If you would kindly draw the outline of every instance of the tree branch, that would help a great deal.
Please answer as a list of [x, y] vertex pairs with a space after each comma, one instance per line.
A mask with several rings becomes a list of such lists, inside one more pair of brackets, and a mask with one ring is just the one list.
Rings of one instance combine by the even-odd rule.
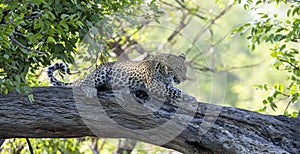
[[190, 17], [189, 18], [185, 23], [185, 21], [188, 15], [189, 14], [183, 14], [182, 18], [181, 19], [180, 25], [174, 30], [172, 34], [168, 37], [167, 42], [169, 42], [174, 39], [174, 37], [178, 34], [189, 24], [192, 19], [192, 16]]
[[22, 96], [18, 93], [0, 94], [0, 138], [15, 138], [19, 137], [40, 138], [58, 138], [90, 136], [117, 138], [126, 138], [143, 141], [179, 151], [185, 153], [296, 153], [300, 152], [300, 142], [299, 119], [288, 118], [283, 116], [277, 116], [265, 115], [253, 112], [235, 108], [218, 106], [210, 104], [195, 102], [189, 102], [161, 101], [153, 97], [146, 101], [136, 102], [131, 93], [115, 91], [113, 93], [105, 92], [99, 93], [98, 99], [86, 98], [84, 93], [82, 93], [77, 88], [57, 87], [43, 87], [39, 88], [33, 88], [35, 102], [31, 103], [26, 96]]
[[37, 53], [44, 54], [46, 53], [36, 50], [32, 49], [22, 44], [22, 43], [15, 39], [16, 38], [12, 35], [8, 37], [12, 40], [12, 42], [16, 44], [22, 48], [28, 50], [29, 51], [33, 51]]
[[190, 45], [186, 50], [184, 53], [188, 54], [191, 51], [195, 44], [198, 40], [203, 33], [204, 35], [204, 31], [205, 33], [214, 23], [215, 25], [215, 22], [228, 12], [232, 7], [234, 3], [233, 3], [229, 5], [223, 10], [215, 17], [211, 20], [209, 20], [208, 25], [200, 31], [198, 32]]
[[32, 14], [34, 15], [29, 15], [24, 17], [24, 20], [34, 19], [38, 18], [42, 16], [42, 14]]
[[[176, 9], [183, 10], [187, 11], [188, 13], [189, 14], [196, 17], [201, 18], [199, 19], [204, 20], [207, 18], [201, 15], [196, 12], [192, 11], [193, 10], [186, 7], [186, 6], [177, 0], [176, 1], [179, 5], [180, 6], [176, 6], [172, 4], [165, 1], [160, 1], [167, 6], [168, 6], [172, 7]], [[198, 5], [196, 8], [197, 11], [201, 9], [200, 8]]]
[[[189, 9], [183, 4], [178, 0], [175, 0], [182, 8], [190, 12], [193, 12]], [[203, 20], [207, 19], [206, 18], [198, 14], [194, 13], [191, 14], [193, 14], [197, 17], [198, 17]]]

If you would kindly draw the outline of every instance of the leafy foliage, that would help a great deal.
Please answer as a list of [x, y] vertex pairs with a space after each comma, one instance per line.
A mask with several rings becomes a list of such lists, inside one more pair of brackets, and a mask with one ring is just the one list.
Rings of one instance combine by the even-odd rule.
[[[30, 139], [31, 144], [33, 148], [34, 153], [54, 153], [52, 154], [59, 153], [77, 153], [81, 150], [81, 146], [79, 145], [84, 142], [79, 139], [75, 138], [69, 139]], [[4, 145], [2, 153], [28, 153], [28, 149], [24, 148], [28, 146], [26, 140], [24, 139], [13, 139], [5, 141], [8, 142]]]
[[[287, 2], [277, 1], [268, 1], [268, 3], [279, 5], [286, 5], [290, 8], [287, 9], [285, 17], [280, 18], [278, 14], [270, 15], [266, 13], [259, 13], [259, 19], [253, 22], [244, 24], [232, 32], [239, 32], [243, 35], [247, 35], [247, 39], [251, 41], [251, 43], [249, 46], [251, 50], [255, 50], [257, 45], [259, 45], [263, 42], [272, 44], [273, 47], [270, 49], [273, 67], [278, 70], [282, 72], [287, 73], [287, 77], [285, 82], [279, 81], [273, 84], [273, 88], [266, 84], [262, 85], [257, 85], [257, 89], [262, 89], [270, 92], [270, 96], [263, 100], [263, 104], [265, 105], [269, 104], [274, 111], [277, 107], [276, 102], [280, 100], [288, 100], [284, 114], [290, 116], [297, 116], [296, 112], [290, 114], [287, 110], [290, 105], [297, 102], [298, 98], [300, 95], [300, 57], [299, 55], [300, 31], [299, 27], [300, 23], [300, 3], [287, 4]], [[258, 6], [262, 3], [266, 3], [266, 1], [258, 0], [251, 9], [253, 9]], [[249, 5], [253, 3], [253, 1], [247, 1], [248, 3], [243, 5], [245, 9], [250, 9]], [[266, 111], [266, 106], [260, 110], [261, 111]]]
[[[0, 69], [0, 92], [8, 93], [8, 91], [14, 89], [23, 94], [31, 89], [28, 85], [33, 85], [37, 83], [31, 77], [35, 75], [42, 66], [48, 66], [53, 60], [58, 59], [70, 63], [74, 62], [74, 55], [78, 50], [76, 44], [80, 41], [93, 25], [97, 23], [107, 15], [118, 12], [124, 16], [128, 12], [124, 10], [142, 3], [141, 0], [134, 1], [130, 0], [106, 1], [92, 0], [94, 1], [79, 1], [73, 0], [69, 1], [63, 0], [64, 1], [54, 0], [50, 1], [38, 0], [26, 0], [21, 2], [17, 1], [4, 0], [0, 2]], [[111, 26], [102, 21], [101, 25], [104, 29]]]

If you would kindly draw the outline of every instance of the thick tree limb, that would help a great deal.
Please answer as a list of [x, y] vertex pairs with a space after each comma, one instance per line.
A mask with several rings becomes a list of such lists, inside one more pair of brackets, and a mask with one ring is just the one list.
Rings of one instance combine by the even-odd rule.
[[[130, 98], [131, 94], [118, 92], [110, 93], [99, 93], [99, 100], [92, 99], [84, 97], [86, 95], [79, 92], [75, 89], [63, 87], [43, 87], [41, 88], [33, 88], [35, 102], [29, 102], [26, 96], [21, 96], [16, 93], [11, 93], [7, 95], [0, 94], [0, 138], [15, 138], [19, 137], [40, 138], [46, 137], [57, 138], [89, 136], [110, 137], [116, 138], [120, 137], [143, 141], [169, 148], [185, 153], [293, 153], [300, 153], [300, 144], [299, 119], [296, 119], [279, 116], [263, 115], [258, 113], [230, 107], [222, 107], [209, 104], [194, 102], [185, 103], [169, 102], [163, 103], [153, 98], [148, 102], [139, 103]], [[168, 126], [164, 130], [162, 126]], [[183, 129], [179, 133], [175, 131]]]

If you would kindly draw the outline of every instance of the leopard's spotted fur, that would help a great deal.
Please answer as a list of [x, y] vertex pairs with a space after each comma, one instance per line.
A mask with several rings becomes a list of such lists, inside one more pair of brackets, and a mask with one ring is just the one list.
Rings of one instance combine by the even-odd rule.
[[172, 54], [159, 54], [161, 55], [151, 56], [142, 61], [119, 61], [106, 63], [101, 65], [95, 70], [91, 73], [82, 79], [76, 82], [72, 83], [65, 83], [58, 80], [53, 76], [53, 72], [58, 69], [62, 70], [63, 72], [67, 72], [67, 66], [63, 63], [57, 63], [49, 67], [47, 71], [48, 76], [51, 84], [57, 86], [63, 86], [67, 85], [80, 86], [85, 93], [90, 97], [93, 97], [97, 95], [97, 91], [103, 87], [111, 87], [111, 89], [116, 89], [125, 88], [134, 89], [145, 88], [152, 94], [162, 97], [170, 97], [174, 99], [183, 100], [190, 100], [195, 99], [182, 91], [173, 85], [174, 82], [178, 84], [186, 79], [186, 74], [187, 68], [184, 62], [186, 57], [182, 54], [177, 56]]

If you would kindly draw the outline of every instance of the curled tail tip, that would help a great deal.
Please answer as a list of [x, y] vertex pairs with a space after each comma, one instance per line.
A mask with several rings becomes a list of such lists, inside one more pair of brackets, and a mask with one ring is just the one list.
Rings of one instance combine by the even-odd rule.
[[56, 79], [53, 75], [54, 71], [59, 70], [60, 70], [65, 73], [67, 72], [67, 65], [65, 63], [61, 62], [58, 62], [48, 67], [47, 71], [47, 75], [51, 84], [55, 86], [62, 86], [66, 84]]
[[58, 62], [48, 67], [48, 71], [49, 71], [53, 70], [54, 71], [59, 69], [65, 73], [67, 72], [67, 65], [65, 63], [61, 62]]

